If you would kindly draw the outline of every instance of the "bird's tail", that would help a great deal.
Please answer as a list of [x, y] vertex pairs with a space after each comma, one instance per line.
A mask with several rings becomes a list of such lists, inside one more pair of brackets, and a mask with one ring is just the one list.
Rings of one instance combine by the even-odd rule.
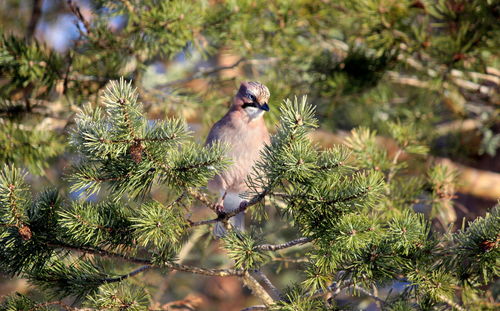
[[[244, 225], [245, 214], [246, 213], [242, 212], [230, 218], [229, 222], [230, 222], [233, 227], [234, 228], [242, 232], [245, 230]], [[225, 236], [226, 234], [226, 229], [223, 224], [222, 222], [217, 222], [214, 227], [213, 232], [214, 236], [217, 238], [221, 238]]]
[[[238, 209], [240, 205], [243, 200], [239, 197], [237, 193], [227, 193], [224, 199], [223, 203], [225, 212], [230, 212]], [[235, 229], [240, 231], [244, 231], [244, 224], [245, 214], [246, 213], [242, 212], [230, 218], [229, 222]], [[214, 227], [213, 232], [215, 237], [220, 238], [225, 236], [226, 230], [222, 222], [217, 222]]]
[[243, 232], [245, 229], [245, 213], [243, 212], [241, 212], [230, 219], [230, 221], [234, 228], [238, 230]]
[[221, 238], [225, 236], [226, 234], [226, 230], [222, 222], [216, 222], [213, 229], [213, 233], [216, 238]]

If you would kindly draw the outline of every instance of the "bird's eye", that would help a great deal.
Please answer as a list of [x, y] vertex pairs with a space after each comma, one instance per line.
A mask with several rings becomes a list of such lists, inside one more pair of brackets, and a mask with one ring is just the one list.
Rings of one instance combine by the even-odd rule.
[[252, 95], [254, 94], [247, 93], [247, 97], [253, 101], [256, 101], [256, 96]]

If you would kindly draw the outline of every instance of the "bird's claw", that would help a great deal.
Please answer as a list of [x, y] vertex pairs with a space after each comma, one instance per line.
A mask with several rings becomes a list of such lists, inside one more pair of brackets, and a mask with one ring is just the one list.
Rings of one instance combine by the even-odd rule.
[[220, 204], [217, 204], [215, 208], [217, 213], [219, 214], [224, 213], [224, 206]]

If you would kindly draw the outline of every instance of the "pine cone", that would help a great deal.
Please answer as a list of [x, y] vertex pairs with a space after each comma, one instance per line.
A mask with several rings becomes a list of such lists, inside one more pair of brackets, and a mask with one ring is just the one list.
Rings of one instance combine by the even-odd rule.
[[135, 142], [130, 148], [130, 153], [131, 157], [135, 163], [140, 163], [142, 160], [142, 155], [143, 147], [141, 143], [139, 142]]
[[21, 236], [23, 240], [30, 240], [32, 238], [32, 234], [31, 230], [28, 226], [24, 225], [22, 225], [18, 230], [18, 231]]

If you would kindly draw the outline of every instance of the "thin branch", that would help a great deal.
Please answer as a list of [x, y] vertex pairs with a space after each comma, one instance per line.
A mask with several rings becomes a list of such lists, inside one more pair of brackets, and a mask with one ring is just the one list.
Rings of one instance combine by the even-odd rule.
[[355, 285], [351, 284], [353, 283], [343, 284], [342, 286], [337, 282], [333, 282], [331, 285], [324, 289], [316, 291], [309, 297], [314, 298], [315, 298], [323, 295], [330, 292], [335, 295], [337, 295], [341, 290], [349, 288], [352, 285], [353, 290], [356, 290], [368, 296], [373, 299], [382, 304], [384, 304], [387, 302], [385, 300], [373, 294], [367, 290], [359, 286]]
[[118, 1], [122, 2], [129, 12], [130, 13], [134, 13], [135, 9], [131, 3], [127, 0], [120, 0]]
[[268, 310], [268, 308], [264, 305], [254, 305], [256, 306], [251, 306], [243, 309], [240, 311], [255, 311], [264, 310]]
[[341, 290], [348, 287], [350, 285], [348, 284], [341, 287], [338, 282], [333, 282], [332, 284], [324, 289], [322, 289], [318, 290], [310, 295], [310, 298], [314, 298], [319, 297], [327, 293], [332, 293], [333, 295], [337, 295]]
[[394, 156], [391, 165], [391, 167], [388, 174], [387, 180], [387, 184], [389, 184], [396, 173], [396, 168], [398, 161], [399, 158], [403, 152], [403, 149], [398, 149], [398, 150]]
[[267, 251], [274, 251], [283, 249], [288, 248], [293, 246], [307, 243], [312, 241], [312, 239], [308, 237], [302, 237], [291, 241], [280, 244], [266, 244], [258, 245], [256, 248], [260, 250]]
[[186, 78], [176, 80], [165, 83], [157, 86], [161, 88], [165, 87], [169, 87], [180, 84], [183, 84], [191, 81], [197, 79], [216, 73], [220, 71], [232, 69], [236, 67], [246, 60], [244, 58], [240, 58], [239, 60], [232, 64], [227, 66], [218, 66], [206, 69], [202, 69], [199, 71]]
[[458, 304], [451, 299], [443, 295], [439, 295], [438, 298], [445, 303], [453, 308], [458, 310], [461, 311], [465, 311], [466, 309]]
[[388, 75], [391, 80], [396, 83], [400, 84], [407, 85], [419, 88], [423, 88], [428, 89], [433, 91], [437, 91], [438, 89], [437, 87], [426, 81], [422, 81], [414, 77], [406, 76], [405, 76], [393, 71], [387, 71]]
[[187, 222], [188, 220], [189, 225], [193, 227], [196, 226], [206, 225], [216, 223], [220, 221], [218, 218], [214, 218], [216, 219], [212, 219], [200, 221], [194, 222], [188, 219]]
[[288, 263], [305, 263], [310, 261], [306, 258], [298, 258], [280, 257], [272, 257], [270, 260], [272, 261]]
[[99, 138], [100, 143], [115, 144], [128, 144], [140, 142], [164, 142], [169, 141], [175, 138], [175, 137], [155, 138], [141, 138], [137, 137], [132, 139], [127, 139], [115, 140], [111, 139]]
[[28, 310], [29, 311], [35, 311], [39, 309], [44, 308], [48, 306], [54, 305], [58, 305], [62, 307], [64, 309], [68, 311], [80, 310], [76, 308], [74, 308], [68, 305], [61, 301], [52, 301], [50, 302], [46, 302], [38, 304], [35, 305], [35, 306]]
[[33, 4], [31, 17], [27, 30], [26, 37], [30, 40], [32, 39], [34, 35], [41, 16], [42, 10], [42, 1], [40, 0], [33, 0]]
[[218, 204], [212, 203], [208, 198], [206, 194], [198, 192], [198, 191], [193, 189], [189, 189], [188, 192], [191, 195], [215, 212], [218, 216], [217, 218], [195, 222], [193, 222], [188, 220], [191, 226], [197, 226], [215, 223], [220, 221], [225, 222], [236, 215], [245, 211], [250, 207], [262, 201], [269, 192], [266, 188], [260, 193], [257, 194], [248, 201], [243, 201], [238, 208], [230, 212], [225, 212], [220, 209]]
[[86, 29], [88, 35], [92, 34], [91, 33], [91, 28], [90, 23], [86, 20], [81, 12], [80, 7], [71, 0], [67, 0], [67, 3], [71, 11], [82, 23]]
[[483, 124], [480, 120], [472, 119], [467, 119], [465, 120], [457, 120], [441, 124], [436, 126], [435, 131], [438, 136], [442, 136], [447, 135], [451, 133], [472, 131], [475, 130]]
[[265, 188], [263, 191], [255, 195], [248, 201], [244, 201], [240, 204], [239, 208], [228, 213], [224, 215], [226, 220], [237, 215], [238, 214], [245, 211], [250, 207], [257, 204], [257, 203], [261, 202], [270, 191], [269, 189]]
[[145, 265], [141, 267], [134, 270], [129, 273], [119, 276], [120, 277], [108, 278], [107, 278], [103, 280], [107, 283], [110, 283], [119, 282], [130, 277], [132, 277], [140, 273], [150, 269], [153, 267], [149, 265]]
[[111, 258], [119, 258], [133, 263], [151, 266], [153, 268], [168, 268], [174, 270], [185, 272], [210, 276], [243, 276], [244, 272], [243, 270], [229, 269], [211, 269], [192, 266], [177, 263], [168, 261], [164, 262], [160, 265], [154, 265], [150, 260], [128, 256], [123, 254], [116, 253], [105, 250], [92, 248], [83, 246], [75, 246], [62, 243], [47, 243], [47, 246], [54, 248], [59, 248], [64, 249]]
[[[439, 91], [440, 87], [430, 82], [420, 80], [415, 77], [405, 76], [393, 71], [388, 71], [388, 75], [391, 80], [395, 83], [412, 86], [414, 87], [428, 89], [434, 91]], [[492, 88], [459, 78], [451, 78], [450, 80], [457, 86], [467, 90], [490, 96], [494, 94], [494, 90]], [[441, 85], [444, 87], [449, 87], [449, 83], [445, 82]]]
[[[373, 295], [377, 297], [379, 296], [378, 288], [377, 288], [375, 284], [372, 284]], [[379, 310], [382, 310], [382, 302], [378, 301], [375, 301], [376, 305]]]
[[282, 299], [282, 294], [279, 289], [275, 286], [263, 272], [259, 270], [255, 270], [254, 272], [260, 279], [263, 283], [264, 284], [268, 287], [270, 291], [273, 295], [272, 299], [278, 300]]
[[257, 296], [262, 299], [265, 305], [267, 306], [273, 304], [274, 302], [273, 298], [269, 295], [265, 289], [250, 274], [248, 271], [245, 271], [243, 275], [243, 280], [247, 287]]
[[367, 290], [359, 286], [355, 285], [354, 284], [353, 289], [358, 291], [366, 295], [380, 303], [385, 303], [385, 300], [379, 297]]
[[210, 269], [191, 266], [181, 264], [172, 262], [165, 262], [164, 265], [169, 268], [174, 270], [209, 276], [241, 276], [245, 273], [243, 270], [229, 269]]
[[272, 63], [278, 61], [279, 59], [275, 57], [264, 59], [249, 59], [241, 58], [234, 63], [230, 65], [224, 66], [217, 66], [209, 68], [201, 68], [198, 72], [194, 73], [188, 77], [164, 83], [157, 86], [160, 88], [170, 87], [176, 85], [182, 84], [211, 75], [217, 73], [221, 71], [228, 70], [235, 68], [242, 64], [249, 64], [268, 63]]
[[205, 193], [202, 193], [193, 188], [189, 188], [188, 190], [187, 188], [187, 193], [199, 201], [203, 204], [208, 207], [217, 214], [218, 214], [218, 205], [214, 203], [211, 202], [208, 197]]

